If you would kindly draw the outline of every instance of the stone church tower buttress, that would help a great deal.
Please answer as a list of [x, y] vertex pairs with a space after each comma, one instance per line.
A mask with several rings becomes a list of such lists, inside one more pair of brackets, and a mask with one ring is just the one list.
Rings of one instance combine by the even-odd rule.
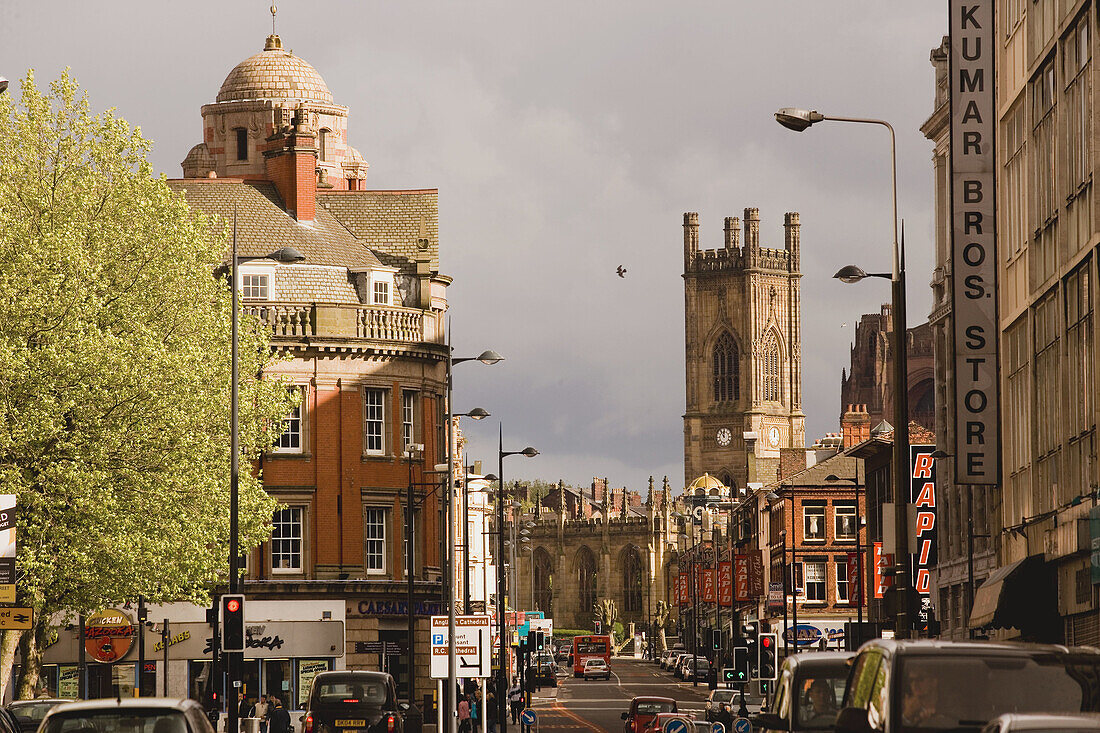
[[685, 346], [686, 406], [684, 417], [685, 486], [706, 472], [738, 491], [745, 489], [749, 478], [746, 433], [750, 433], [759, 478], [768, 483], [777, 474], [780, 448], [805, 447], [805, 419], [802, 407], [800, 300], [800, 214], [785, 214], [783, 250], [760, 246], [758, 209], [744, 209], [744, 245], [739, 240], [741, 222], [735, 217], [725, 218], [723, 249], [700, 250], [698, 213], [684, 213]]

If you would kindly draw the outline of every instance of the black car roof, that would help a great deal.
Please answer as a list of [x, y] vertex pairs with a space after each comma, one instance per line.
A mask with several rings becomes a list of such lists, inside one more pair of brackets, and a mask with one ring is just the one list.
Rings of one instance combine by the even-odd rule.
[[1079, 654], [1100, 655], [1100, 648], [1085, 646], [1070, 646], [1007, 641], [955, 641], [928, 639], [906, 640], [878, 638], [866, 642], [861, 649], [878, 648], [889, 654], [898, 654], [902, 655], [932, 653], [939, 651], [961, 654], [976, 653], [993, 653], [1014, 654], [1043, 653], [1060, 655]]

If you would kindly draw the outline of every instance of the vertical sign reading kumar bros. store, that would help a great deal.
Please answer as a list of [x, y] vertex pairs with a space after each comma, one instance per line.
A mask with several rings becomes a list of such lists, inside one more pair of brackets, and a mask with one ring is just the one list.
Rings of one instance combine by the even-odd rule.
[[955, 481], [960, 484], [998, 484], [1000, 474], [1000, 436], [999, 432], [997, 280], [995, 184], [995, 28], [993, 18], [994, 0], [949, 0], [950, 26], [950, 126], [953, 296], [955, 363]]

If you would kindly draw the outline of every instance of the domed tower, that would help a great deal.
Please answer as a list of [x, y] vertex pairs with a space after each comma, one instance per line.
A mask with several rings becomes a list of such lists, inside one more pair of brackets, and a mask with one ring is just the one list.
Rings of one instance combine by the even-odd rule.
[[326, 189], [361, 189], [369, 167], [358, 151], [347, 143], [348, 108], [334, 103], [332, 94], [319, 74], [310, 64], [283, 47], [279, 35], [268, 36], [263, 50], [236, 65], [225, 78], [214, 103], [202, 106], [204, 141], [190, 150], [182, 165], [185, 178], [210, 177], [228, 177], [278, 181], [272, 170], [272, 160], [288, 147], [287, 135], [293, 132], [296, 138], [294, 146], [302, 159], [294, 166], [300, 172], [317, 176], [317, 186]]

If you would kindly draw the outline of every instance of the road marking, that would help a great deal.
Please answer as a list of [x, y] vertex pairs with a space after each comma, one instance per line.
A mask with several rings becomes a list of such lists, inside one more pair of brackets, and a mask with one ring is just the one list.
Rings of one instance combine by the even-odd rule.
[[610, 733], [600, 726], [589, 722], [575, 715], [564, 707], [562, 707], [560, 701], [555, 705], [555, 709], [576, 722], [582, 727], [597, 733]]

